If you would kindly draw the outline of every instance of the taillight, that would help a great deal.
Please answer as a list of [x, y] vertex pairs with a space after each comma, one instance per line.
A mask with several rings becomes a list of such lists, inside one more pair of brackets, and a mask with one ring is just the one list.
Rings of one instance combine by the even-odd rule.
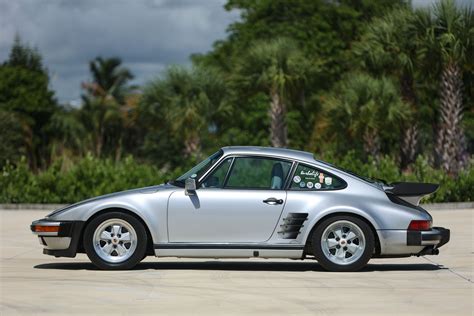
[[428, 220], [412, 220], [409, 225], [408, 228], [408, 230], [421, 231], [426, 231], [431, 229], [432, 222]]

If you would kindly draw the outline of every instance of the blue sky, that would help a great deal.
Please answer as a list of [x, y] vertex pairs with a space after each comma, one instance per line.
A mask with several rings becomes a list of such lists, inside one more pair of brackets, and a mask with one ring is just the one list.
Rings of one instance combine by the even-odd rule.
[[[88, 80], [88, 61], [100, 55], [105, 57], [118, 56], [137, 78], [134, 83], [141, 84], [159, 75], [166, 66], [172, 64], [189, 64], [189, 54], [210, 51], [213, 42], [226, 37], [226, 30], [228, 25], [239, 18], [239, 12], [228, 12], [223, 8], [224, 0], [41, 0], [0, 0], [0, 62], [4, 61], [7, 57], [16, 33], [20, 34], [22, 40], [39, 49], [44, 58], [44, 63], [50, 72], [52, 88], [56, 91], [56, 96], [60, 102], [70, 102], [79, 99], [81, 92], [79, 83]], [[434, 0], [413, 0], [414, 5], [423, 6], [431, 4]]]

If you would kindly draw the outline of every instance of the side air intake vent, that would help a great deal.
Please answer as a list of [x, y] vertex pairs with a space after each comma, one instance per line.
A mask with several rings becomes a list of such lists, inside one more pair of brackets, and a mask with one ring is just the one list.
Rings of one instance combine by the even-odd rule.
[[304, 225], [303, 224], [307, 219], [309, 213], [289, 213], [284, 219], [283, 217], [282, 223], [278, 232], [279, 237], [283, 239], [296, 239], [301, 229]]

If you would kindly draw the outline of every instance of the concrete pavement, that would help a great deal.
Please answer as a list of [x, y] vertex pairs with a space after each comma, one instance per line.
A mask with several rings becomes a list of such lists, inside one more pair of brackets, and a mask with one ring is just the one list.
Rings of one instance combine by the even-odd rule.
[[123, 315], [133, 314], [162, 315], [216, 314], [221, 315], [261, 314], [308, 315], [370, 315], [375, 314], [410, 315], [441, 314], [472, 315], [474, 310], [473, 266], [473, 220], [474, 210], [431, 211], [435, 225], [451, 228], [451, 242], [440, 249], [440, 256], [433, 256], [392, 259], [373, 259], [363, 271], [352, 273], [325, 273], [315, 261], [270, 260], [260, 259], [235, 260], [148, 258], [133, 271], [97, 271], [84, 254], [73, 259], [57, 258], [43, 255], [41, 246], [29, 230], [30, 221], [43, 217], [48, 211], [0, 211], [0, 315], [56, 314]]

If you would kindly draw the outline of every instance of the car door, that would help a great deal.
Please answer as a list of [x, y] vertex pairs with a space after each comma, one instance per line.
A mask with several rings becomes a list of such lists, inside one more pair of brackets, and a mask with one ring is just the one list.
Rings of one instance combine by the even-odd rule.
[[175, 191], [169, 198], [168, 209], [168, 229], [170, 242], [203, 243], [247, 243], [264, 242], [270, 238], [277, 224], [286, 200], [285, 182], [292, 164], [288, 161], [267, 157], [227, 157], [200, 183], [195, 195], [186, 196], [184, 190]]

